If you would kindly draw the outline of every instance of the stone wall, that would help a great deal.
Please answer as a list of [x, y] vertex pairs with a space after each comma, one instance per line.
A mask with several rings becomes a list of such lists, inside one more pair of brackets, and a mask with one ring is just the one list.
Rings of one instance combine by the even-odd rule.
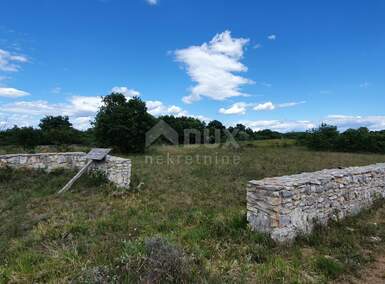
[[[85, 165], [87, 161], [86, 157], [86, 153], [80, 152], [67, 152], [65, 153], [49, 153], [27, 154], [22, 154], [0, 155], [0, 168], [7, 166], [14, 168], [20, 168], [41, 169], [49, 172], [50, 171], [61, 168], [78, 170]], [[120, 187], [128, 188], [130, 183], [131, 169], [131, 160], [108, 155], [105, 160], [99, 162], [95, 161], [90, 168], [90, 171], [99, 171], [105, 174], [108, 180]]]
[[339, 219], [358, 213], [361, 209], [369, 207], [377, 197], [385, 197], [385, 164], [378, 164], [368, 166], [326, 170], [310, 173], [304, 173], [295, 175], [270, 178], [257, 181], [249, 181], [247, 189], [247, 218], [253, 230], [268, 233], [277, 241], [290, 241], [300, 233], [310, 233], [315, 222], [325, 224], [331, 219]]

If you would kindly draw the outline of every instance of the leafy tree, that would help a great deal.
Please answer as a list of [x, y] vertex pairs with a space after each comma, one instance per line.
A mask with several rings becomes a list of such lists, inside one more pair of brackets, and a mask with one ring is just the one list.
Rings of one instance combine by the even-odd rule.
[[236, 124], [236, 126], [234, 127], [229, 127], [228, 130], [231, 134], [233, 134], [235, 139], [239, 141], [241, 141], [252, 140], [254, 137], [254, 131], [250, 128], [246, 128], [246, 126], [242, 124]]
[[128, 101], [124, 95], [119, 93], [111, 93], [111, 94], [103, 98], [103, 104], [100, 108], [96, 116], [94, 123], [94, 132], [96, 141], [99, 145], [104, 146], [113, 147], [122, 152], [130, 152], [135, 153], [144, 152], [145, 148], [145, 134], [155, 123], [155, 118], [148, 113], [145, 103], [140, 98], [136, 97]]
[[255, 139], [258, 140], [276, 139], [281, 139], [283, 135], [280, 133], [276, 131], [273, 131], [269, 129], [266, 129], [258, 131], [254, 134]]
[[39, 126], [42, 131], [43, 139], [43, 143], [48, 144], [58, 145], [69, 144], [77, 144], [82, 142], [81, 136], [79, 131], [75, 130], [69, 120], [69, 116], [47, 116], [40, 120]]
[[316, 150], [334, 150], [336, 149], [338, 145], [339, 133], [336, 126], [333, 126], [322, 123], [319, 127], [308, 132], [305, 139], [305, 144], [310, 148]]
[[46, 116], [40, 121], [39, 126], [42, 131], [48, 131], [54, 129], [70, 129], [72, 128], [72, 124], [69, 121], [69, 117], [67, 116]]
[[21, 146], [25, 149], [32, 149], [39, 145], [41, 141], [42, 137], [42, 135], [41, 131], [32, 127], [27, 127], [17, 128], [17, 127], [13, 129], [13, 133], [14, 143], [17, 145]]
[[188, 130], [195, 130], [201, 135], [203, 135], [203, 131], [205, 128], [205, 122], [202, 121], [196, 118], [183, 116], [182, 117], [178, 117], [168, 115], [164, 116], [160, 116], [159, 119], [164, 121], [165, 122], [170, 126], [178, 133], [179, 139], [179, 143], [181, 144], [185, 142], [185, 141], [189, 141], [190, 144], [194, 144], [199, 142], [197, 140], [203, 141], [202, 139], [203, 137], [198, 138], [192, 133], [190, 133], [189, 139], [185, 138], [185, 131]]
[[214, 121], [210, 121], [207, 126], [209, 136], [208, 139], [209, 143], [216, 143], [223, 142], [226, 138], [224, 132], [224, 131], [226, 128], [221, 122], [217, 120], [212, 120]]

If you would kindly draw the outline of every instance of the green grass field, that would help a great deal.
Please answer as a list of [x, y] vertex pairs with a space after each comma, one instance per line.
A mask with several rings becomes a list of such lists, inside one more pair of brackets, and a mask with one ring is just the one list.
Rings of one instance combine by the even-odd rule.
[[[320, 283], [355, 275], [385, 248], [385, 204], [380, 202], [373, 208], [355, 217], [331, 224], [326, 228], [320, 227], [310, 236], [300, 238], [290, 247], [275, 244], [267, 237], [249, 230], [246, 220], [246, 184], [248, 180], [337, 167], [365, 165], [385, 161], [384, 155], [312, 152], [294, 145], [293, 141], [267, 141], [242, 144], [240, 149], [193, 147], [178, 147], [164, 146], [151, 149], [150, 154], [130, 156], [133, 164], [132, 185], [130, 191], [122, 191], [108, 184], [99, 176], [83, 176], [70, 192], [60, 196], [54, 193], [72, 177], [73, 172], [59, 171], [48, 174], [34, 171], [15, 171], [7, 169], [0, 170], [0, 283], [40, 282], [65, 283], [147, 282], [152, 283], [182, 282], [219, 283]], [[212, 164], [204, 164], [202, 159], [211, 160]], [[1, 149], [2, 153], [13, 150]]]

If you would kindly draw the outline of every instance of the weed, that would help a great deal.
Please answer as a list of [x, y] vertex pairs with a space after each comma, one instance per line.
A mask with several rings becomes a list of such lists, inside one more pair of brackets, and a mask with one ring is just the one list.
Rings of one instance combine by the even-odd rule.
[[147, 239], [144, 241], [128, 242], [124, 242], [123, 253], [120, 259], [120, 269], [119, 274], [122, 279], [129, 280], [139, 280], [148, 283], [188, 283], [188, 280], [192, 280], [193, 271], [192, 270], [193, 265], [187, 255], [179, 248], [171, 244], [165, 239], [158, 237]]
[[322, 256], [318, 256], [315, 261], [315, 265], [316, 269], [323, 273], [328, 279], [335, 279], [339, 274], [343, 272], [344, 268], [343, 265], [336, 260], [332, 259], [333, 258]]

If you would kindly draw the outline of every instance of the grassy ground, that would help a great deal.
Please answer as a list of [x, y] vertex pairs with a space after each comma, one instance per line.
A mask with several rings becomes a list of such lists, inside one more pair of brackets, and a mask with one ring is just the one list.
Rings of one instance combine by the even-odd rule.
[[0, 282], [73, 282], [90, 283], [151, 281], [156, 282], [167, 282], [254, 283], [321, 283], [355, 274], [385, 248], [385, 205], [380, 201], [373, 209], [339, 223], [333, 223], [327, 228], [318, 228], [311, 236], [299, 239], [290, 247], [276, 245], [265, 236], [249, 231], [245, 217], [246, 211], [245, 188], [248, 180], [317, 170], [326, 168], [362, 165], [385, 161], [384, 155], [311, 152], [293, 145], [292, 141], [246, 143], [239, 149], [191, 147], [187, 148], [166, 146], [152, 149], [149, 155], [131, 156], [133, 164], [132, 189], [128, 192], [122, 192], [104, 182], [101, 177], [82, 177], [71, 192], [58, 197], [55, 193], [74, 173], [61, 171], [48, 174], [40, 172], [0, 170]]

